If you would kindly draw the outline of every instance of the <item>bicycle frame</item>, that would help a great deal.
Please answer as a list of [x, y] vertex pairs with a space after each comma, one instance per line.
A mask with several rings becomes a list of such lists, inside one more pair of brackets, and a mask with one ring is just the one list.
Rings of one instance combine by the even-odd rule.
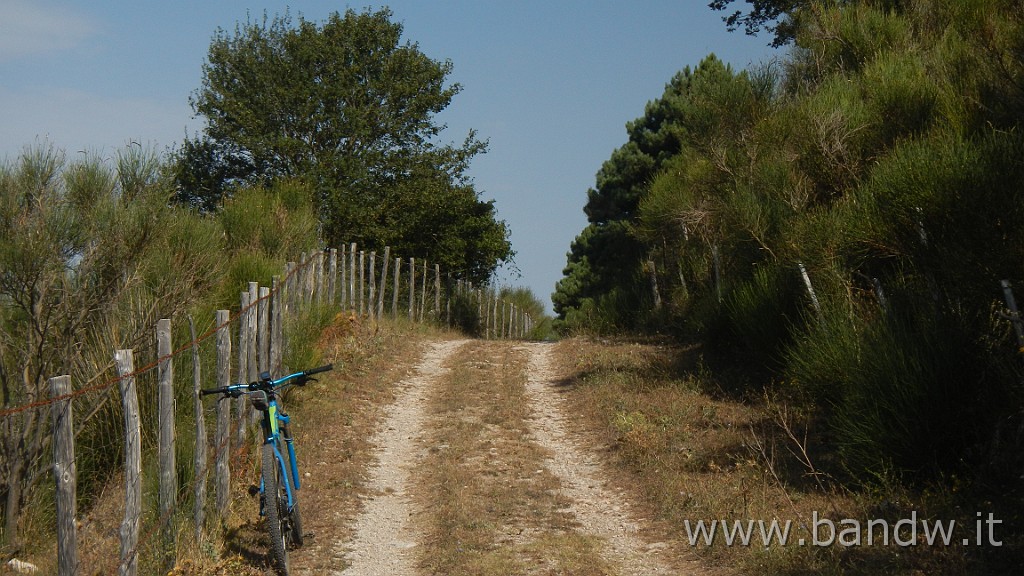
[[[286, 491], [289, 511], [294, 507], [295, 500], [294, 491], [298, 491], [301, 486], [297, 466], [297, 461], [293, 440], [289, 430], [290, 418], [280, 410], [276, 395], [286, 386], [292, 384], [304, 385], [313, 375], [333, 369], [333, 365], [329, 364], [312, 370], [294, 373], [275, 380], [270, 378], [270, 374], [266, 372], [262, 373], [258, 382], [236, 384], [214, 389], [205, 389], [200, 392], [204, 395], [211, 394], [222, 394], [226, 396], [235, 397], [245, 394], [262, 396], [261, 401], [254, 401], [254, 406], [262, 412], [261, 426], [265, 444], [271, 444], [275, 458], [280, 468]], [[280, 452], [279, 443], [282, 437], [287, 448], [288, 466], [285, 465], [285, 456]], [[259, 491], [264, 495], [264, 482], [261, 477]]]
[[[294, 505], [293, 490], [297, 491], [301, 489], [293, 440], [289, 429], [290, 419], [288, 415], [279, 410], [276, 391], [279, 387], [275, 386], [275, 390], [268, 392], [262, 390], [256, 391], [266, 396], [265, 409], [261, 409], [263, 416], [261, 422], [264, 440], [264, 444], [271, 444], [283, 478], [288, 501], [289, 511]], [[279, 448], [281, 438], [287, 447], [289, 466], [285, 468], [285, 459]], [[260, 494], [264, 494], [265, 490], [263, 478], [260, 482]], [[273, 383], [276, 383], [297, 376], [291, 375]]]

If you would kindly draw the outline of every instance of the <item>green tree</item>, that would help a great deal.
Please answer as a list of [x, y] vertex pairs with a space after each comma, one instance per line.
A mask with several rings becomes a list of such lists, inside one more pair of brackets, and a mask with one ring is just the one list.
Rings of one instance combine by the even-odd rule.
[[[596, 178], [596, 187], [588, 191], [588, 201], [584, 209], [591, 224], [572, 243], [564, 278], [558, 283], [553, 299], [556, 313], [564, 320], [570, 311], [585, 304], [604, 309], [599, 316], [607, 323], [630, 327], [638, 319], [644, 303], [652, 297], [649, 278], [644, 268], [652, 250], [661, 244], [659, 236], [638, 234], [636, 228], [643, 200], [649, 193], [651, 184], [685, 146], [710, 145], [718, 134], [729, 132], [729, 126], [742, 123], [742, 107], [729, 106], [741, 102], [750, 85], [742, 83], [739, 97], [730, 94], [722, 87], [731, 85], [737, 76], [730, 67], [711, 54], [694, 68], [687, 67], [671, 79], [660, 99], [647, 103], [644, 116], [626, 124], [629, 140], [603, 164]], [[725, 102], [719, 100], [724, 96], [730, 96]]]
[[[735, 10], [723, 18], [730, 31], [734, 31], [742, 26], [747, 35], [756, 35], [765, 28], [775, 34], [772, 45], [778, 47], [792, 42], [795, 34], [795, 23], [790, 17], [794, 10], [810, 3], [806, 0], [746, 0], [749, 7], [747, 13], [740, 10]], [[736, 0], [713, 0], [707, 5], [712, 9], [720, 11], [729, 10]]]
[[[303, 180], [314, 190], [325, 240], [332, 243], [355, 241], [372, 250], [390, 242], [410, 256], [428, 257], [455, 269], [487, 274], [512, 255], [505, 224], [495, 219], [492, 204], [482, 201], [465, 173], [472, 158], [487, 148], [471, 131], [460, 145], [437, 143], [444, 126], [436, 123], [434, 116], [446, 108], [462, 87], [445, 83], [453, 64], [429, 59], [414, 43], [401, 43], [402, 25], [392, 22], [389, 9], [375, 11], [333, 13], [321, 24], [285, 15], [237, 26], [232, 34], [219, 29], [211, 43], [200, 89], [190, 99], [194, 110], [208, 121], [203, 133], [186, 142], [178, 153], [178, 200], [206, 208], [214, 207], [239, 184], [264, 183], [283, 178]], [[466, 234], [455, 247], [444, 244], [451, 233]]]

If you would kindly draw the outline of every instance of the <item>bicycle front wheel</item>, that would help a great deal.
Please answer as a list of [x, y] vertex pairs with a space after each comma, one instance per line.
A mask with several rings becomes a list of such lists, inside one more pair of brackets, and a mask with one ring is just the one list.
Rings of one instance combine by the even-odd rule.
[[288, 528], [288, 517], [287, 494], [281, 471], [281, 467], [274, 450], [273, 444], [265, 443], [262, 449], [262, 472], [264, 488], [266, 523], [268, 530], [271, 557], [277, 567], [278, 573], [282, 576], [287, 576], [289, 568], [288, 564], [287, 543], [286, 539], [290, 536]]
[[297, 495], [293, 492], [293, 507], [291, 511], [291, 529], [290, 531], [292, 544], [297, 547], [301, 547], [304, 543], [302, 528], [302, 522]]

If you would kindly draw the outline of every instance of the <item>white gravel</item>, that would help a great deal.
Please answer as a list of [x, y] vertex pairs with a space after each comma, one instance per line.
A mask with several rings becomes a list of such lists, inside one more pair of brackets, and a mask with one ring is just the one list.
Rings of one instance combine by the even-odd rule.
[[408, 492], [410, 472], [420, 461], [418, 441], [424, 434], [425, 410], [430, 390], [446, 371], [442, 366], [447, 358], [467, 341], [434, 342], [420, 362], [415, 374], [398, 385], [399, 397], [389, 409], [389, 415], [371, 441], [375, 448], [376, 463], [369, 471], [368, 489], [372, 492], [356, 521], [353, 541], [342, 544], [349, 567], [337, 574], [348, 576], [414, 576], [416, 572], [416, 548], [419, 537], [409, 520], [415, 511], [411, 496]]
[[560, 479], [563, 493], [573, 502], [569, 508], [581, 525], [583, 533], [600, 538], [607, 543], [603, 554], [605, 559], [615, 564], [622, 575], [637, 576], [676, 574], [686, 574], [668, 566], [658, 555], [668, 544], [661, 542], [648, 544], [638, 537], [639, 526], [626, 498], [602, 480], [604, 475], [596, 458], [580, 449], [569, 436], [563, 401], [555, 389], [555, 376], [550, 364], [552, 344], [532, 343], [523, 346], [530, 354], [528, 379], [526, 393], [533, 415], [531, 427], [536, 442], [552, 454], [545, 464], [549, 471]]

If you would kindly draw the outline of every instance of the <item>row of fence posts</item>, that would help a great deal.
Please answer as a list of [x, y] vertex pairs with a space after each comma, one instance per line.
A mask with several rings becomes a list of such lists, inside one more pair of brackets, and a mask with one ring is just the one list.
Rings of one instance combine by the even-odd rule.
[[[313, 303], [332, 304], [371, 318], [384, 316], [391, 249], [386, 247], [378, 270], [375, 252], [367, 254], [352, 243], [347, 251], [333, 249], [303, 255], [300, 263], [288, 262], [283, 279], [275, 275], [269, 288], [252, 281], [240, 295], [238, 315], [233, 320], [228, 310], [216, 310], [214, 331], [197, 339], [193, 319], [189, 317], [191, 345], [175, 352], [171, 344], [171, 320], [161, 319], [156, 326], [157, 407], [158, 513], [160, 568], [165, 573], [175, 564], [177, 498], [179, 491], [175, 453], [174, 355], [192, 350], [192, 387], [195, 436], [193, 515], [196, 542], [202, 542], [206, 518], [208, 466], [208, 443], [204, 409], [201, 397], [200, 342], [216, 334], [216, 360], [215, 388], [232, 384], [232, 323], [237, 320], [237, 372], [239, 381], [255, 381], [263, 371], [281, 371], [285, 339], [284, 324], [301, 308]], [[440, 266], [433, 265], [433, 294], [427, 294], [430, 269], [425, 262], [408, 259], [407, 311], [399, 311], [403, 260], [395, 257], [391, 274], [390, 315], [396, 318], [405, 313], [410, 321], [452, 322], [451, 297], [457, 295], [476, 303], [480, 321], [479, 333], [486, 338], [525, 338], [533, 327], [530, 316], [499, 298], [495, 290], [475, 288], [467, 281], [456, 281], [442, 314], [442, 286]], [[142, 533], [142, 434], [136, 377], [149, 369], [136, 370], [133, 349], [115, 350], [114, 355], [125, 427], [125, 514], [119, 530], [120, 542], [117, 574], [135, 576], [139, 571], [138, 550], [154, 532]], [[72, 401], [74, 396], [70, 375], [49, 378], [52, 397], [54, 464], [57, 521], [58, 575], [82, 574], [77, 554], [75, 453]], [[230, 503], [231, 442], [243, 447], [249, 428], [259, 417], [241, 396], [234, 403], [234, 419], [230, 401], [217, 401], [214, 440], [214, 508], [222, 519]]]
[[[390, 316], [395, 319], [404, 315], [412, 322], [433, 322], [452, 326], [452, 298], [457, 296], [476, 302], [479, 320], [478, 332], [485, 338], [526, 338], [533, 330], [533, 318], [514, 303], [504, 301], [493, 288], [474, 288], [471, 282], [449, 277], [443, 280], [440, 265], [409, 258], [404, 271], [402, 257], [390, 257], [390, 247], [385, 247], [381, 259], [375, 251], [360, 251], [356, 243], [303, 255], [303, 262], [310, 261], [311, 265], [305, 268], [297, 283], [306, 288], [304, 293], [319, 303], [340, 303], [341, 308], [373, 319], [385, 316], [389, 301], [388, 294], [390, 288]], [[296, 264], [287, 263], [286, 275]], [[406, 306], [400, 311], [400, 300], [404, 297]]]

